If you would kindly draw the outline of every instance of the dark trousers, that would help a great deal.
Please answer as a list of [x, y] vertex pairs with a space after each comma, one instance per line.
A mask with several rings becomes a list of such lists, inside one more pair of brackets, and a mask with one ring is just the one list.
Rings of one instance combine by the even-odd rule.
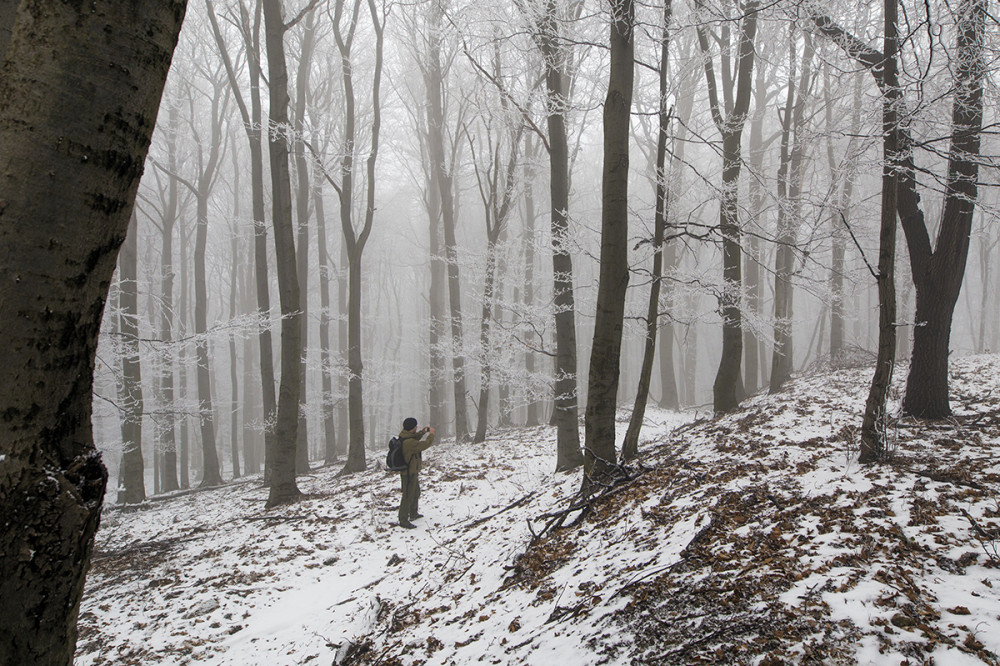
[[419, 478], [419, 474], [410, 474], [405, 472], [400, 474], [402, 495], [401, 497], [398, 515], [400, 523], [406, 522], [415, 517], [418, 512], [418, 502], [420, 494]]

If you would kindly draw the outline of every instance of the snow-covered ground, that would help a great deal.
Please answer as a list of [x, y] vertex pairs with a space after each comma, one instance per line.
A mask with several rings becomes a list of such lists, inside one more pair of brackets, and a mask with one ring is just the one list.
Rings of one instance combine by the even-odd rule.
[[405, 664], [808, 663], [1000, 663], [1000, 390], [1000, 359], [986, 355], [953, 362], [953, 420], [929, 425], [900, 420], [889, 432], [896, 451], [892, 463], [866, 468], [856, 464], [856, 432], [871, 372], [865, 368], [800, 378], [784, 394], [751, 398], [739, 412], [714, 420], [650, 410], [640, 463], [627, 468], [628, 478], [579, 512], [562, 515], [580, 486], [579, 473], [555, 474], [554, 431], [547, 427], [498, 432], [483, 445], [440, 443], [425, 453], [419, 529], [394, 528], [399, 477], [377, 470], [338, 479], [336, 467], [299, 478], [304, 500], [266, 512], [259, 478], [146, 503], [137, 510], [106, 509], [81, 611], [77, 664], [308, 664], [357, 663]]

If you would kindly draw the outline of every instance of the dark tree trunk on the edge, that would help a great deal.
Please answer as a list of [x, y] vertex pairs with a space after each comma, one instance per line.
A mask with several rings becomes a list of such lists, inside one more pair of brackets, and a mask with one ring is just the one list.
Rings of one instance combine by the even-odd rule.
[[[638, 441], [647, 402], [654, 358], [659, 316], [659, 298], [663, 266], [663, 249], [668, 203], [666, 156], [666, 147], [670, 119], [667, 105], [667, 76], [672, 0], [666, 0], [664, 7], [664, 20], [659, 68], [659, 83], [658, 126], [656, 152], [655, 177], [656, 181], [653, 246], [654, 250], [650, 290], [648, 302], [644, 351], [635, 400], [628, 428], [623, 442], [621, 458], [629, 461], [638, 455]], [[676, 398], [676, 386], [673, 392]]]
[[268, 139], [272, 187], [272, 223], [274, 232], [281, 314], [281, 376], [278, 394], [277, 417], [268, 507], [296, 500], [301, 495], [296, 483], [296, 433], [298, 424], [301, 344], [300, 296], [297, 278], [289, 171], [289, 153], [284, 131], [288, 126], [288, 81], [283, 40], [285, 29], [282, 18], [280, 0], [263, 0], [265, 35], [270, 87], [270, 127]]
[[629, 278], [628, 263], [628, 180], [630, 119], [634, 74], [634, 0], [611, 0], [612, 19], [609, 39], [611, 56], [608, 90], [604, 108], [604, 143], [600, 272], [594, 333], [589, 372], [585, 428], [586, 435], [584, 489], [589, 490], [612, 470], [615, 464], [615, 425], [625, 298]]
[[557, 471], [574, 469], [584, 463], [584, 457], [580, 449], [577, 377], [577, 352], [572, 257], [567, 247], [569, 199], [569, 156], [565, 112], [568, 96], [566, 76], [566, 47], [559, 36], [559, 19], [556, 15], [556, 2], [549, 0], [538, 31], [538, 44], [546, 62], [546, 100], [548, 143], [550, 166], [550, 215], [553, 279], [553, 297], [556, 345], [553, 420], [557, 430]]
[[135, 504], [146, 500], [142, 446], [142, 430], [143, 400], [139, 346], [137, 270], [137, 220], [133, 212], [127, 236], [119, 255], [119, 330], [123, 347], [122, 362], [122, 421], [121, 428], [123, 449], [122, 454], [118, 503]]
[[75, 650], [77, 614], [108, 477], [94, 444], [91, 424], [93, 371], [100, 323], [119, 247], [124, 239], [185, 2], [107, 1], [98, 8], [79, 3], [20, 3], [15, 24], [0, 26], [12, 34], [0, 74], [0, 157], [5, 175], [0, 185], [0, 257], [0, 325], [3, 335], [0, 364], [12, 379], [1, 388], [5, 417], [0, 424], [0, 510], [4, 523], [0, 544], [0, 664], [71, 664]]

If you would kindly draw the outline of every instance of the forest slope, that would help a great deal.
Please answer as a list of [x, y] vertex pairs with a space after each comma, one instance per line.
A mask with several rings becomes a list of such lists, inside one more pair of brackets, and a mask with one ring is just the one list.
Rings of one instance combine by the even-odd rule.
[[[426, 454], [419, 530], [392, 528], [399, 491], [397, 477], [377, 470], [339, 479], [331, 468], [302, 479], [308, 497], [298, 504], [264, 512], [260, 480], [148, 502], [136, 511], [106, 508], [81, 613], [77, 663], [371, 664], [824, 663], [1000, 663], [1000, 390], [1000, 358], [985, 356], [955, 360], [952, 366], [953, 419], [936, 423], [895, 422], [889, 435], [895, 450], [892, 463], [868, 468], [856, 464], [856, 433], [871, 370], [827, 372], [796, 380], [781, 395], [754, 397], [738, 412], [713, 420], [663, 413], [651, 414], [641, 464], [628, 469], [629, 478], [580, 513], [561, 515], [579, 485], [578, 474], [554, 474], [554, 432], [547, 427], [499, 433], [483, 446], [440, 444]], [[545, 531], [554, 514], [573, 526]]]

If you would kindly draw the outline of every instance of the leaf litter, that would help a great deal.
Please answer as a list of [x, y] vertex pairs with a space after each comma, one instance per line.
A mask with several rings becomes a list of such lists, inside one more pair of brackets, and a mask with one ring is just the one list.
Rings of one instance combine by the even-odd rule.
[[829, 371], [798, 379], [783, 394], [753, 397], [738, 411], [714, 420], [650, 409], [639, 461], [624, 468], [620, 484], [573, 513], [580, 473], [555, 474], [555, 432], [547, 427], [496, 431], [484, 445], [441, 443], [425, 453], [419, 530], [393, 527], [399, 492], [396, 476], [377, 470], [340, 478], [334, 466], [301, 477], [302, 502], [264, 511], [265, 490], [257, 477], [220, 488], [156, 498], [135, 509], [106, 507], [81, 609], [77, 664], [638, 664], [1000, 664], [1000, 393], [995, 397], [1000, 358], [981, 355], [952, 361], [953, 418], [937, 422], [891, 420], [892, 461], [875, 467], [857, 465], [857, 429], [870, 377], [867, 368]]

